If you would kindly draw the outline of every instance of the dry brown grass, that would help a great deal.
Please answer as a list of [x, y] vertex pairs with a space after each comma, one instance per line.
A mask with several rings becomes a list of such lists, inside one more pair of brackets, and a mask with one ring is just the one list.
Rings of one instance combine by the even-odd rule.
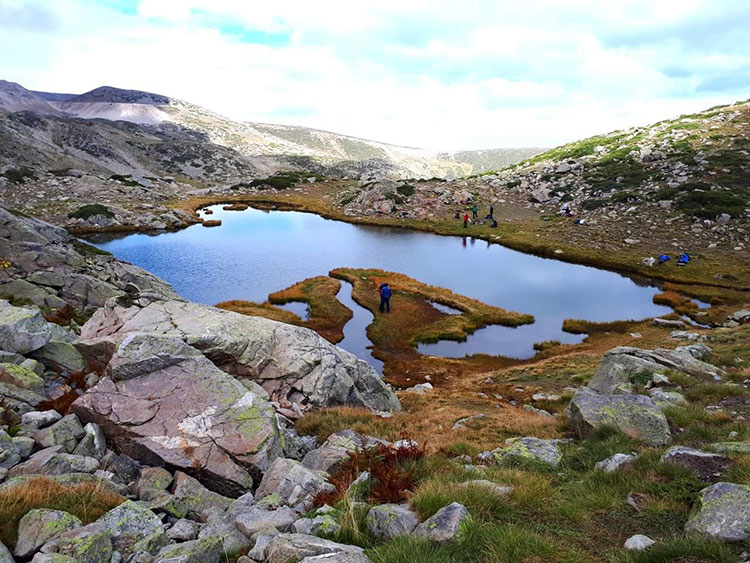
[[201, 224], [205, 227], [218, 227], [222, 225], [222, 221], [217, 219], [215, 220], [204, 220]]
[[578, 334], [613, 333], [624, 334], [632, 331], [635, 326], [641, 324], [643, 321], [627, 320], [608, 322], [594, 322], [581, 319], [564, 319], [562, 330], [572, 334]]
[[249, 206], [246, 204], [234, 203], [236, 204], [225, 205], [222, 209], [226, 211], [242, 211], [247, 210]]
[[90, 483], [68, 486], [60, 484], [54, 480], [46, 477], [37, 477], [15, 486], [0, 491], [0, 540], [7, 545], [14, 545], [16, 538], [18, 522], [30, 510], [40, 508], [61, 510], [77, 516], [84, 524], [94, 521], [108, 511], [125, 501], [125, 498], [96, 484]]
[[292, 312], [276, 307], [270, 303], [258, 303], [240, 300], [231, 300], [219, 303], [215, 306], [218, 308], [231, 311], [250, 316], [259, 316], [284, 323], [297, 325], [301, 324], [302, 319]]

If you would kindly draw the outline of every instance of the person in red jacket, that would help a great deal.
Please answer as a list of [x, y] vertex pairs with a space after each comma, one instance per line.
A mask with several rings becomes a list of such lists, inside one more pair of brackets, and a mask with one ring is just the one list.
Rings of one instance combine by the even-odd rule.
[[469, 215], [467, 214], [465, 214], [463, 220], [463, 227], [466, 228], [467, 228], [469, 219]]

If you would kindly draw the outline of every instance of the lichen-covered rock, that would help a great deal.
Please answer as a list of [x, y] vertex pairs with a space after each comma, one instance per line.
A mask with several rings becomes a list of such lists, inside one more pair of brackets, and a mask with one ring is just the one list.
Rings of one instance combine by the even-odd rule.
[[139, 541], [154, 533], [162, 532], [163, 528], [160, 519], [150, 510], [133, 501], [128, 500], [106, 513], [95, 522], [111, 532], [113, 548], [123, 553], [131, 553], [135, 544]]
[[464, 482], [460, 485], [468, 487], [479, 488], [496, 497], [506, 497], [513, 492], [514, 488], [508, 485], [501, 485], [485, 479], [479, 479]]
[[184, 518], [176, 521], [167, 531], [167, 536], [170, 540], [177, 541], [186, 541], [196, 539], [201, 529], [201, 527], [199, 523]]
[[298, 462], [283, 458], [277, 458], [264, 476], [255, 494], [256, 498], [260, 500], [272, 494], [277, 494], [282, 503], [293, 508], [299, 512], [303, 512], [311, 507], [312, 501], [317, 494], [324, 492], [331, 492], [336, 489], [318, 473], [307, 468]]
[[69, 556], [57, 553], [36, 553], [30, 562], [35, 563], [78, 563], [75, 559]]
[[299, 519], [299, 515], [291, 508], [285, 506], [274, 510], [267, 510], [255, 507], [251, 507], [244, 512], [236, 516], [234, 522], [236, 527], [248, 538], [265, 529], [272, 527], [282, 532], [289, 530], [293, 523]]
[[112, 555], [112, 550], [111, 532], [99, 524], [89, 524], [89, 525], [74, 529], [64, 533], [58, 538], [57, 547], [58, 553], [71, 557], [80, 563], [96, 563], [109, 561]]
[[38, 393], [43, 393], [44, 385], [44, 380], [36, 373], [30, 369], [21, 365], [6, 363], [0, 363], [0, 381], [25, 389]]
[[307, 453], [301, 462], [304, 466], [317, 471], [333, 472], [339, 464], [355, 451], [368, 449], [380, 445], [389, 445], [386, 441], [371, 436], [360, 434], [352, 430], [347, 429], [331, 434], [322, 446]]
[[160, 465], [189, 472], [213, 490], [229, 495], [243, 494], [253, 486], [253, 473], [257, 478], [281, 452], [279, 432], [273, 407], [262, 396], [262, 391], [250, 382], [246, 386], [213, 365], [205, 356], [180, 339], [134, 334], [123, 338], [107, 367], [107, 376], [74, 403], [73, 410], [84, 420], [98, 423], [114, 448], [148, 465]]
[[172, 300], [154, 300], [142, 305], [123, 307], [111, 302], [92, 317], [82, 329], [79, 349], [90, 348], [98, 353], [133, 332], [161, 334], [181, 339], [203, 353], [225, 371], [260, 384], [274, 400], [285, 399], [312, 407], [341, 405], [362, 406], [381, 411], [401, 409], [399, 401], [368, 363], [329, 343], [313, 331], [258, 317], [251, 317], [194, 303]]
[[34, 453], [28, 460], [11, 468], [9, 472], [10, 477], [33, 474], [54, 475], [62, 475], [72, 473], [91, 473], [99, 468], [99, 462], [94, 458], [64, 453], [61, 446], [54, 446]]
[[144, 467], [141, 471], [140, 475], [134, 487], [135, 491], [141, 498], [150, 491], [166, 491], [172, 483], [173, 479], [172, 474], [164, 468], [158, 467]]
[[47, 542], [58, 537], [66, 531], [82, 526], [81, 521], [73, 515], [63, 511], [40, 508], [30, 510], [21, 519], [18, 526], [18, 538], [14, 552], [16, 557], [26, 558], [31, 556]]
[[750, 454], [750, 441], [735, 441], [733, 442], [720, 442], [712, 444], [712, 447], [717, 453], [729, 455], [733, 455]]
[[319, 555], [340, 553], [363, 554], [363, 549], [356, 546], [341, 544], [314, 536], [302, 534], [278, 534], [271, 539], [265, 550], [265, 563], [285, 563]]
[[623, 467], [632, 463], [638, 457], [630, 454], [616, 453], [610, 457], [595, 464], [595, 469], [602, 471], [605, 473], [612, 473]]
[[525, 437], [506, 440], [506, 445], [493, 451], [496, 460], [511, 459], [538, 461], [553, 466], [558, 466], [562, 458], [562, 454], [558, 446], [554, 441], [541, 439], [533, 437]]
[[16, 307], [11, 305], [6, 300], [0, 300], [0, 350], [12, 353], [27, 354], [42, 347], [49, 342], [51, 335], [50, 327], [37, 308]]
[[659, 407], [663, 409], [675, 406], [683, 406], [688, 404], [688, 402], [684, 395], [675, 391], [668, 391], [658, 388], [653, 388], [648, 391], [649, 395]]
[[25, 428], [34, 429], [38, 430], [54, 423], [61, 419], [62, 417], [56, 410], [48, 410], [46, 411], [33, 411], [22, 414], [21, 421]]
[[188, 512], [199, 514], [203, 519], [208, 518], [211, 514], [224, 512], [230, 506], [232, 499], [207, 489], [196, 479], [184, 473], [177, 471], [174, 476], [172, 491], [175, 497], [183, 501]]
[[661, 462], [681, 466], [693, 472], [699, 479], [709, 482], [715, 482], [720, 480], [722, 476], [733, 464], [732, 460], [724, 456], [687, 447], [681, 446], [675, 446], [668, 449], [661, 458]]
[[610, 394], [615, 392], [619, 386], [630, 383], [632, 378], [639, 372], [662, 373], [670, 369], [683, 372], [697, 377], [708, 378], [720, 377], [724, 372], [720, 369], [702, 360], [710, 355], [711, 349], [701, 343], [676, 348], [672, 350], [661, 349], [649, 350], [630, 347], [617, 347], [610, 350], [605, 354], [598, 366], [595, 375], [589, 382], [587, 386], [602, 394]]
[[148, 553], [154, 555], [170, 543], [163, 529], [154, 532], [144, 537], [133, 544], [132, 549], [133, 553]]
[[217, 538], [209, 537], [167, 546], [161, 549], [156, 556], [155, 563], [219, 563], [222, 557], [221, 544]]
[[746, 541], [750, 536], [750, 486], [723, 482], [719, 482], [701, 491], [692, 513], [685, 526], [685, 531], [709, 537], [716, 540], [727, 542], [737, 542]]
[[435, 542], [440, 543], [453, 541], [457, 539], [462, 523], [466, 521], [469, 516], [467, 509], [461, 504], [455, 502], [442, 508], [434, 515], [417, 526], [413, 533], [415, 536], [427, 538]]
[[5, 469], [9, 469], [21, 462], [22, 458], [20, 448], [7, 433], [5, 430], [0, 429], [0, 468]]
[[61, 373], [65, 372], [70, 373], [83, 371], [87, 369], [87, 365], [84, 359], [80, 353], [71, 343], [58, 341], [54, 340], [50, 340], [47, 344], [35, 351], [32, 356], [49, 368]]
[[664, 415], [651, 398], [641, 395], [602, 395], [577, 393], [568, 406], [571, 426], [581, 436], [587, 435], [599, 428], [606, 426], [613, 426], [630, 437], [641, 440], [655, 446], [667, 445], [671, 440], [671, 435], [668, 423]]
[[76, 414], [71, 414], [63, 417], [52, 425], [38, 431], [34, 436], [35, 441], [43, 448], [47, 448], [59, 445], [63, 447], [66, 452], [72, 453], [79, 441], [86, 434]]
[[398, 536], [405, 535], [411, 533], [419, 523], [419, 520], [414, 512], [409, 509], [408, 506], [396, 504], [383, 504], [371, 508], [368, 512], [366, 518], [366, 525], [369, 532], [376, 537], [383, 540], [388, 540]]

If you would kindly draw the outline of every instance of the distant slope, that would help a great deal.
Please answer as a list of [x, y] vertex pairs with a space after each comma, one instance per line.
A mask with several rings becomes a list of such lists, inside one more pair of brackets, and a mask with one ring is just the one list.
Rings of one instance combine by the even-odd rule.
[[0, 80], [0, 108], [9, 112], [30, 111], [42, 114], [59, 114], [60, 112], [45, 100], [34, 93], [27, 90], [16, 83]]

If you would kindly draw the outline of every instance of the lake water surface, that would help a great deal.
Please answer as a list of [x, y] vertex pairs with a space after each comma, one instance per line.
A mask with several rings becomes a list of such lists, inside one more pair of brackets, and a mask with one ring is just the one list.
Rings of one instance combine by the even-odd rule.
[[[561, 329], [563, 319], [572, 318], [600, 321], [647, 318], [671, 311], [651, 301], [658, 288], [613, 272], [529, 255], [483, 241], [391, 228], [352, 225], [301, 212], [247, 210], [225, 211], [214, 205], [212, 219], [222, 219], [223, 225], [212, 229], [196, 225], [180, 231], [155, 235], [135, 234], [109, 240], [93, 238], [92, 243], [169, 281], [177, 292], [189, 300], [212, 305], [230, 298], [263, 302], [269, 294], [312, 276], [323, 275], [337, 267], [376, 268], [402, 273], [428, 284], [440, 286], [498, 307], [534, 315], [536, 323], [517, 328], [492, 326], [476, 331], [465, 343], [447, 342], [419, 345], [420, 352], [456, 358], [477, 352], [525, 359], [534, 355], [533, 343], [555, 339], [565, 343], [581, 342], [583, 336], [564, 333]], [[363, 330], [373, 317], [351, 301], [351, 287], [342, 283], [341, 300], [355, 310], [355, 317], [345, 329], [346, 339], [339, 345], [372, 362]], [[393, 314], [398, 314], [398, 293], [392, 297]]]

